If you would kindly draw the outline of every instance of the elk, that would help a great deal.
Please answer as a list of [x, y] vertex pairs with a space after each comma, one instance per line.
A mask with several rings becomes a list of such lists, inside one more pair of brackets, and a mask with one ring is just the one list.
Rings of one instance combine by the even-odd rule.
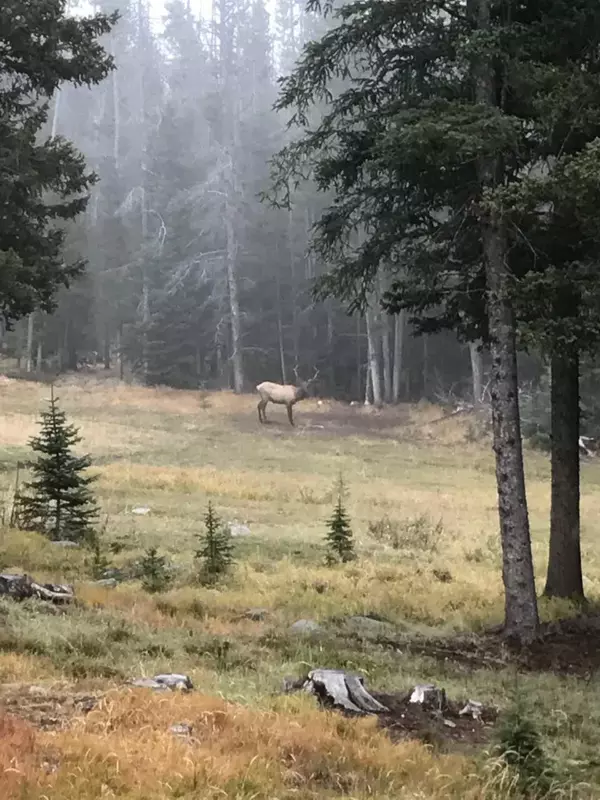
[[299, 401], [309, 396], [309, 387], [316, 379], [319, 373], [317, 368], [313, 377], [306, 381], [300, 381], [296, 368], [294, 370], [299, 386], [284, 384], [284, 385], [271, 382], [263, 382], [255, 388], [261, 397], [257, 406], [258, 410], [259, 421], [263, 424], [267, 422], [265, 408], [269, 402], [286, 406], [289, 421], [292, 426], [294, 426], [292, 410], [293, 406]]

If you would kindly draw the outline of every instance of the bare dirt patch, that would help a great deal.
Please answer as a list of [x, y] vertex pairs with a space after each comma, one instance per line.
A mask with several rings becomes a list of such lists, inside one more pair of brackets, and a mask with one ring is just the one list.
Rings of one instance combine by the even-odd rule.
[[481, 636], [457, 637], [440, 639], [412, 640], [408, 647], [412, 653], [427, 656], [439, 661], [450, 662], [469, 671], [482, 668], [503, 669], [511, 666], [524, 671], [535, 672], [547, 672], [589, 680], [600, 670], [600, 615], [580, 617], [544, 624], [536, 641], [526, 646], [519, 646], [506, 640], [499, 631], [492, 631]]
[[66, 687], [58, 685], [48, 686], [15, 683], [3, 684], [0, 690], [0, 711], [13, 715], [28, 722], [37, 728], [44, 730], [59, 730], [67, 727], [71, 719], [76, 716], [87, 713], [94, 708], [100, 698], [100, 694], [73, 690], [72, 687]]
[[275, 409], [271, 406], [267, 406], [268, 422], [261, 426], [255, 414], [249, 413], [233, 415], [232, 420], [237, 428], [247, 432], [261, 430], [271, 436], [311, 434], [309, 435], [340, 437], [356, 436], [378, 438], [389, 438], [394, 430], [409, 426], [411, 421], [409, 408], [398, 407], [378, 410], [335, 403], [327, 406], [324, 410], [314, 411], [307, 409], [297, 410], [294, 416], [295, 429], [289, 425], [284, 407]]
[[490, 707], [482, 707], [480, 719], [474, 719], [469, 715], [461, 715], [460, 712], [466, 704], [447, 700], [441, 713], [425, 709], [419, 703], [410, 703], [410, 695], [389, 694], [372, 692], [372, 696], [389, 709], [389, 713], [382, 714], [379, 718], [379, 724], [395, 742], [415, 738], [429, 744], [448, 749], [454, 749], [458, 746], [468, 747], [485, 744], [490, 740], [498, 714], [497, 709]]

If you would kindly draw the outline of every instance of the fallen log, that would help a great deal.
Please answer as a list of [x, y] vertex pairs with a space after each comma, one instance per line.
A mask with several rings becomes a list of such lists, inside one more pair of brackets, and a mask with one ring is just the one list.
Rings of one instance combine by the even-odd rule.
[[73, 587], [65, 584], [38, 583], [26, 574], [0, 574], [0, 596], [6, 596], [18, 601], [31, 598], [43, 600], [58, 604], [71, 602], [75, 596]]

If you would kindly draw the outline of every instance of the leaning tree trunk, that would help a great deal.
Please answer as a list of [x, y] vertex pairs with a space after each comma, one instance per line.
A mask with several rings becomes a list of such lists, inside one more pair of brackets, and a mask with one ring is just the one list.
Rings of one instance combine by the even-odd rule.
[[572, 599], [580, 602], [584, 600], [580, 543], [580, 481], [579, 436], [580, 419], [579, 404], [579, 361], [577, 351], [570, 353], [555, 353], [551, 365], [551, 511], [549, 560], [545, 592], [547, 596]]
[[[487, 289], [487, 307], [492, 365], [491, 374], [491, 395], [493, 430], [505, 595], [505, 633], [522, 642], [531, 641], [537, 633], [539, 622], [526, 495], [519, 408], [516, 336], [514, 315], [510, 295], [510, 285], [505, 226], [499, 212], [492, 210], [483, 213], [481, 220], [482, 240]], [[492, 105], [496, 103], [493, 81], [494, 69], [484, 56], [476, 56], [474, 60], [476, 99], [481, 104]], [[499, 165], [496, 157], [478, 159], [478, 178], [482, 190], [495, 185], [498, 179]], [[490, 31], [490, 0], [479, 0], [477, 7], [477, 29], [484, 34]]]

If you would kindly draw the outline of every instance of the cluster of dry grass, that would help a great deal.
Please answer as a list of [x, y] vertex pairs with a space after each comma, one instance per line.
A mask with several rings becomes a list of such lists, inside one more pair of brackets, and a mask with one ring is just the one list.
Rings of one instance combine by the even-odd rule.
[[[467, 423], [458, 417], [440, 422], [441, 410], [427, 406], [377, 412], [308, 400], [297, 409], [295, 430], [273, 409], [271, 426], [258, 426], [254, 398], [69, 380], [57, 386], [61, 404], [83, 435], [82, 449], [93, 454], [99, 478], [97, 488], [108, 522], [107, 538], [125, 543], [113, 563], [123, 567], [152, 544], [168, 555], [178, 569], [175, 586], [165, 594], [150, 596], [134, 581], [109, 590], [86, 580], [85, 553], [57, 548], [36, 535], [0, 530], [0, 567], [23, 568], [42, 577], [75, 580], [81, 606], [65, 615], [49, 615], [38, 606], [0, 607], [0, 682], [17, 682], [23, 695], [31, 684], [51, 688], [58, 681], [80, 690], [91, 686], [109, 691], [100, 707], [56, 733], [22, 722], [0, 717], [0, 797], [217, 798], [365, 797], [386, 798], [509, 798], [514, 789], [507, 774], [468, 755], [437, 755], [417, 742], [394, 744], [369, 721], [351, 721], [317, 711], [308, 699], [276, 698], [282, 676], [316, 665], [357, 668], [382, 689], [401, 690], [420, 680], [440, 680], [451, 691], [501, 705], [507, 702], [514, 679], [511, 673], [480, 670], [467, 674], [420, 659], [338, 640], [300, 641], [289, 637], [289, 625], [300, 617], [326, 621], [349, 614], [380, 614], [404, 631], [473, 630], [500, 619], [502, 603], [493, 466], [487, 445], [468, 440]], [[560, 757], [580, 763], [597, 751], [599, 710], [592, 685], [534, 674], [521, 680], [546, 719], [546, 732]], [[17, 461], [23, 459], [49, 388], [16, 380], [0, 383], [0, 502], [10, 496]], [[238, 542], [238, 565], [225, 587], [205, 588], [193, 584], [193, 555], [208, 498], [226, 520], [246, 521], [252, 534]], [[342, 471], [350, 490], [349, 505], [360, 556], [359, 562], [335, 569], [324, 568], [321, 545], [335, 480]], [[600, 594], [600, 545], [593, 534], [600, 519], [600, 471], [593, 463], [584, 469], [584, 547], [586, 591], [592, 601]], [[528, 487], [537, 574], [542, 578], [547, 548], [548, 466], [544, 457], [528, 452]], [[184, 697], [118, 689], [126, 676], [164, 671], [187, 671], [203, 692]], [[386, 519], [417, 533], [396, 549], [371, 535], [370, 526]], [[185, 722], [194, 725], [192, 741], [173, 736], [169, 726]], [[244, 612], [258, 606], [268, 611], [265, 620], [249, 620]], [[580, 719], [576, 727], [557, 722], [566, 711]], [[145, 517], [131, 514], [139, 504], [151, 508]], [[543, 605], [547, 618], [566, 609]]]

